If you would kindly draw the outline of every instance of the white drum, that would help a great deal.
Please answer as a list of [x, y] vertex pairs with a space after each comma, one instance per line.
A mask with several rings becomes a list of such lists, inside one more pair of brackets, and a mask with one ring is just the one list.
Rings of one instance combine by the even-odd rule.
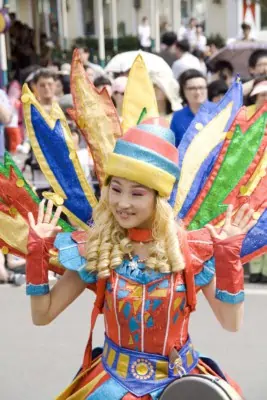
[[166, 387], [159, 400], [242, 400], [239, 394], [224, 380], [220, 378], [215, 377], [211, 375], [188, 375], [176, 380]]

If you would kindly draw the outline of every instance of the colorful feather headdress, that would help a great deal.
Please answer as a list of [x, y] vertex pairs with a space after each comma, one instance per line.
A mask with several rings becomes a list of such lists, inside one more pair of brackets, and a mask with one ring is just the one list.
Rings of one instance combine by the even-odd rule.
[[[242, 86], [237, 80], [216, 108], [202, 107], [191, 124], [179, 148], [179, 159], [180, 179], [174, 186], [170, 201], [177, 216], [183, 220], [187, 229], [199, 229], [209, 222], [219, 227], [223, 220], [227, 206], [231, 202], [237, 210], [244, 202], [249, 202], [255, 210], [255, 217], [258, 221], [254, 228], [248, 233], [243, 245], [242, 254], [244, 262], [265, 252], [267, 244], [267, 232], [266, 191], [266, 155], [267, 133], [266, 127], [267, 109], [266, 104], [251, 118], [247, 120], [246, 109], [242, 107]], [[141, 56], [138, 56], [131, 70], [124, 98], [122, 122], [121, 126], [114, 105], [105, 90], [99, 92], [88, 79], [76, 50], [72, 62], [71, 87], [75, 108], [69, 112], [80, 129], [89, 147], [94, 159], [96, 172], [100, 186], [104, 183], [105, 175], [104, 171], [108, 156], [113, 150], [117, 140], [127, 131], [145, 118], [158, 117], [156, 100], [152, 84]], [[73, 145], [70, 131], [64, 115], [56, 103], [49, 115], [43, 110], [27, 86], [24, 85], [22, 99], [27, 129], [35, 155], [54, 192], [44, 194], [46, 198], [51, 198], [55, 205], [62, 205], [64, 213], [82, 229], [87, 229], [92, 212], [97, 202], [93, 189], [86, 180]], [[14, 227], [14, 217], [11, 210], [16, 209], [17, 226], [24, 226], [23, 238], [27, 234], [26, 210], [37, 210], [38, 202], [33, 192], [29, 189], [24, 200], [25, 208], [24, 212], [16, 203], [18, 187], [17, 181], [26, 182], [7, 155], [5, 165], [0, 168], [0, 183], [5, 182], [9, 176], [11, 197], [0, 193], [1, 203], [0, 216], [11, 232]], [[25, 244], [12, 242], [0, 229], [0, 244], [13, 252], [25, 252]], [[70, 226], [66, 224], [62, 230], [71, 230]], [[15, 179], [9, 169], [18, 175]]]

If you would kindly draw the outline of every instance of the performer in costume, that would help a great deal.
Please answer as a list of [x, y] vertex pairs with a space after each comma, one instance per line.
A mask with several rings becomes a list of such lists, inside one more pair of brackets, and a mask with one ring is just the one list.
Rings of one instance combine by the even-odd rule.
[[[91, 363], [90, 344], [87, 348], [82, 370], [71, 386], [58, 399], [68, 399], [76, 392], [75, 399], [101, 399], [108, 390], [112, 399], [148, 398], [158, 398], [163, 388], [176, 378], [189, 373], [202, 373], [219, 374], [201, 360], [188, 335], [189, 318], [196, 305], [196, 293], [202, 289], [222, 327], [235, 332], [240, 326], [243, 310], [243, 269], [240, 260], [240, 250], [244, 236], [256, 221], [252, 219], [253, 211], [245, 204], [233, 218], [230, 205], [223, 227], [217, 232], [213, 226], [193, 232], [186, 239], [184, 231], [175, 222], [172, 209], [167, 200], [178, 177], [177, 159], [178, 155], [172, 132], [164, 126], [147, 121], [131, 129], [118, 141], [107, 163], [107, 180], [100, 201], [93, 214], [94, 225], [88, 233], [86, 248], [86, 267], [79, 272], [66, 272], [50, 293], [40, 296], [33, 296], [31, 301], [33, 321], [38, 324], [48, 324], [78, 296], [88, 283], [105, 282], [103, 310], [105, 321], [105, 341], [103, 354]], [[51, 221], [51, 201], [45, 214], [41, 203], [37, 222], [30, 216], [31, 228], [29, 251], [27, 262], [28, 292], [31, 296], [39, 286], [30, 273], [38, 267], [44, 276], [48, 262], [46, 250], [53, 242], [51, 235], [55, 230], [59, 209]], [[75, 244], [68, 233], [57, 236], [55, 245], [63, 255], [65, 250], [71, 259], [70, 247]], [[223, 292], [228, 292], [232, 303], [225, 303], [216, 296], [216, 287]], [[214, 277], [216, 267], [216, 284]]]
[[[266, 230], [264, 193], [266, 181], [263, 171], [266, 142], [266, 106], [247, 122], [244, 111], [237, 112], [240, 104], [233, 101], [234, 96], [221, 102], [216, 115], [205, 114], [205, 120], [196, 120], [181, 145], [179, 164], [173, 134], [163, 120], [156, 118], [145, 119], [141, 116], [136, 127], [128, 118], [123, 118], [123, 136], [110, 109], [108, 114], [105, 93], [102, 98], [89, 86], [86, 100], [94, 101], [94, 107], [76, 106], [74, 115], [82, 130], [90, 123], [90, 137], [85, 135], [91, 145], [94, 138], [93, 154], [98, 156], [96, 167], [102, 188], [101, 199], [97, 202], [83, 179], [69, 140], [67, 126], [56, 107], [53, 112], [58, 122], [45, 115], [30, 92], [24, 87], [23, 101], [27, 128], [30, 135], [35, 153], [55, 193], [44, 194], [49, 200], [47, 207], [42, 201], [37, 211], [37, 201], [15, 167], [9, 184], [13, 191], [11, 198], [1, 193], [5, 206], [6, 221], [11, 225], [15, 219], [23, 234], [18, 243], [7, 237], [4, 243], [13, 253], [20, 249], [27, 256], [27, 292], [31, 297], [33, 322], [38, 325], [48, 324], [88, 287], [96, 292], [96, 301], [92, 313], [91, 330], [81, 369], [72, 383], [57, 399], [159, 399], [165, 387], [188, 373], [217, 376], [228, 382], [233, 399], [238, 399], [238, 388], [213, 361], [199, 356], [190, 339], [188, 332], [189, 316], [196, 308], [196, 294], [202, 289], [222, 327], [235, 332], [242, 322], [244, 291], [244, 281], [242, 263], [255, 254], [264, 254], [266, 245], [262, 233]], [[92, 351], [92, 334], [97, 315], [104, 312], [105, 326], [105, 340], [103, 352]], [[63, 212], [80, 224], [84, 231], [70, 232], [72, 228], [59, 221], [61, 208], [52, 214], [52, 204], [61, 205]], [[67, 270], [50, 292], [48, 282], [48, 269], [53, 269], [56, 262]], [[73, 76], [79, 101], [86, 101], [82, 91], [86, 85], [78, 68]], [[31, 210], [29, 217], [30, 225], [28, 245], [25, 251], [25, 212]], [[95, 135], [100, 132], [100, 150], [109, 148], [108, 154], [97, 153]], [[142, 98], [135, 99], [145, 108], [150, 85]], [[94, 117], [85, 121], [79, 114], [80, 110], [84, 113], [95, 112]], [[147, 115], [156, 114], [153, 101], [146, 111]], [[93, 209], [93, 221], [88, 227], [89, 204]], [[175, 219], [178, 211], [185, 227], [179, 226]], [[18, 193], [23, 193], [27, 207], [22, 207]], [[12, 163], [7, 156], [5, 169], [11, 168]], [[209, 168], [201, 169], [203, 160], [209, 162]], [[67, 165], [69, 180], [64, 179]], [[74, 72], [78, 64], [74, 55]], [[140, 69], [140, 58], [134, 68]], [[137, 106], [134, 118], [141, 112]], [[54, 147], [46, 151], [52, 140]], [[192, 159], [191, 150], [198, 149]], [[130, 72], [129, 87], [133, 84]], [[64, 232], [55, 237], [62, 227]], [[207, 137], [212, 139], [200, 145]], [[60, 168], [62, 158], [65, 168]]]

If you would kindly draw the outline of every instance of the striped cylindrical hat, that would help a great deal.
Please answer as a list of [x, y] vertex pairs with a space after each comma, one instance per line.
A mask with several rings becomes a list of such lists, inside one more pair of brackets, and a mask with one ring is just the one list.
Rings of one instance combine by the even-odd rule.
[[165, 197], [169, 197], [172, 191], [174, 184], [179, 177], [178, 160], [178, 151], [175, 146], [175, 140], [173, 132], [168, 127], [168, 122], [161, 118], [154, 118], [144, 121], [135, 127], [131, 128], [125, 133], [123, 137], [117, 140], [113, 153], [109, 155], [106, 167], [106, 171], [107, 177], [115, 176], [127, 179], [141, 184], [157, 191], [160, 196]]

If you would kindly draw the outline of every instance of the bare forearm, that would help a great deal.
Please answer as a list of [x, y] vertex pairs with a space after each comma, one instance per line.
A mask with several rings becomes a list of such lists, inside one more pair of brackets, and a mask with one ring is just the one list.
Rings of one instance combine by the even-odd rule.
[[49, 318], [49, 312], [51, 301], [51, 293], [48, 293], [48, 294], [40, 296], [31, 296], [31, 310], [32, 320], [35, 325], [46, 325], [50, 323], [51, 322], [51, 318]]
[[242, 301], [235, 304], [231, 303], [224, 302], [216, 298], [216, 282], [215, 277], [209, 284], [205, 286], [202, 290], [212, 309], [217, 319], [220, 323], [223, 328], [229, 331], [234, 332], [238, 331], [242, 325], [244, 310], [244, 302]]
[[75, 272], [70, 271], [66, 271], [62, 278], [57, 282], [49, 293], [41, 296], [31, 296], [31, 310], [33, 323], [36, 325], [46, 325], [53, 321], [58, 315], [62, 312], [81, 294], [86, 287], [86, 284], [80, 279], [79, 275]]
[[240, 329], [243, 321], [244, 309], [244, 302], [236, 304], [224, 303], [216, 299], [214, 299], [216, 303], [217, 313], [216, 311], [216, 316], [223, 328], [227, 330], [227, 331], [236, 332]]

